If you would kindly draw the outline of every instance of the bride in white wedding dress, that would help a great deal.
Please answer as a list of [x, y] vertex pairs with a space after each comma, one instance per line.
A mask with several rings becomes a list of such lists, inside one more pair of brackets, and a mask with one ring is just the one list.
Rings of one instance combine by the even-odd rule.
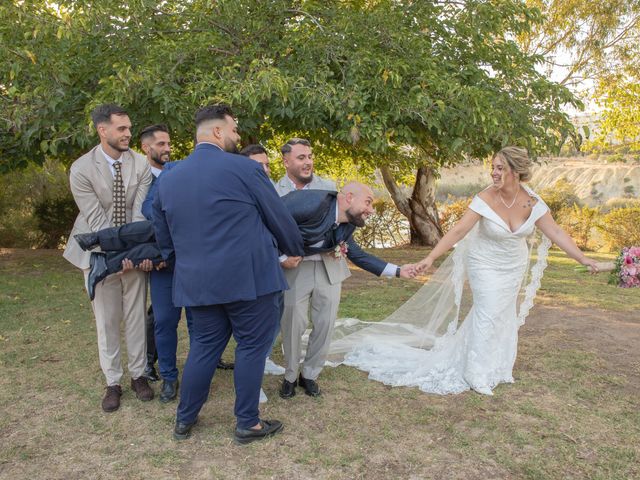
[[[579, 250], [574, 241], [556, 224], [542, 199], [521, 183], [529, 180], [531, 162], [524, 148], [506, 147], [494, 156], [492, 162], [492, 185], [475, 196], [463, 217], [440, 241], [428, 256], [416, 265], [419, 271], [427, 271], [436, 259], [455, 246], [455, 250], [426, 284], [404, 305], [382, 322], [372, 323], [348, 319], [338, 322], [330, 352], [332, 360], [369, 372], [370, 378], [393, 386], [416, 386], [427, 393], [452, 394], [471, 389], [483, 394], [492, 395], [492, 389], [502, 382], [513, 383], [512, 371], [517, 351], [518, 329], [523, 323], [531, 307], [545, 267], [548, 248], [552, 241], [575, 260], [596, 272], [596, 264]], [[463, 290], [466, 281], [471, 291], [472, 303], [464, 322], [459, 322]], [[542, 239], [537, 248], [537, 262], [529, 269], [531, 249], [528, 239], [534, 236], [535, 227], [542, 231]]]

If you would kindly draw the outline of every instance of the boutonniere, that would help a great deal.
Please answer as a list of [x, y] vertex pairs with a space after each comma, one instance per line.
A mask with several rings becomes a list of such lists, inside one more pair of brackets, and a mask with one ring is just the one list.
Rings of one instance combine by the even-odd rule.
[[344, 242], [346, 241], [340, 241], [336, 246], [334, 250], [334, 256], [337, 258], [345, 257], [347, 255], [348, 251], [348, 245]]

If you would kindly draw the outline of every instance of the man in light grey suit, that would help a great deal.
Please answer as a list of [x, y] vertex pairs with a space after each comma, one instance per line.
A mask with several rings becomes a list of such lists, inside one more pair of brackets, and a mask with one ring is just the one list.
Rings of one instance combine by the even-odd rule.
[[[281, 321], [281, 329], [286, 365], [285, 376], [279, 394], [283, 398], [294, 397], [296, 386], [300, 385], [308, 396], [320, 396], [320, 390], [316, 381], [324, 365], [339, 306], [342, 282], [351, 275], [344, 256], [330, 252], [305, 256], [298, 266], [288, 264], [289, 259], [281, 256], [281, 264], [285, 269], [285, 276], [290, 287], [284, 294], [284, 309]], [[293, 138], [281, 148], [286, 174], [276, 183], [276, 189], [281, 197], [298, 190], [337, 190], [334, 181], [323, 179], [313, 174], [313, 154], [308, 140]], [[373, 194], [368, 187], [353, 183], [348, 185], [354, 187], [340, 193], [342, 204], [347, 197], [356, 204], [358, 227], [363, 225], [365, 216], [373, 212], [371, 205]], [[373, 258], [379, 263], [379, 269], [374, 272], [379, 275], [409, 278], [415, 275], [412, 265], [399, 266]], [[312, 330], [302, 368], [298, 378], [302, 356], [302, 337], [309, 320], [309, 303], [311, 307]], [[339, 216], [339, 203], [331, 217], [337, 222]], [[369, 256], [360, 250], [359, 258]]]
[[[70, 170], [70, 184], [72, 193], [80, 212], [74, 224], [64, 255], [69, 262], [83, 270], [86, 285], [89, 276], [91, 252], [83, 250], [74, 238], [76, 234], [95, 232], [102, 229], [144, 219], [141, 207], [151, 183], [151, 172], [146, 158], [130, 150], [131, 123], [125, 110], [116, 105], [107, 104], [96, 107], [92, 113], [92, 119], [100, 139], [100, 144], [74, 162]], [[100, 364], [106, 378], [107, 388], [102, 403], [103, 410], [109, 412], [117, 410], [120, 405], [122, 368], [120, 356], [120, 325], [123, 320], [127, 347], [129, 372], [131, 376], [131, 386], [140, 400], [147, 401], [153, 399], [153, 392], [143, 375], [146, 363], [145, 314], [146, 288], [146, 274], [138, 270], [133, 270], [126, 273], [110, 275], [96, 286], [92, 307], [96, 322]]]

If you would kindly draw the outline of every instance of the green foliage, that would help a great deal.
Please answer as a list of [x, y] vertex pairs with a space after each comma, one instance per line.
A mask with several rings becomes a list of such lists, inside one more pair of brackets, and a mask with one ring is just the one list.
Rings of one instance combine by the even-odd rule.
[[43, 161], [45, 154], [69, 162], [95, 142], [87, 115], [98, 102], [118, 102], [127, 108], [137, 131], [146, 124], [165, 121], [171, 129], [178, 159], [189, 146], [193, 135], [192, 116], [197, 105], [220, 100], [231, 102], [238, 114], [245, 142], [300, 132], [326, 146], [336, 145], [359, 165], [391, 164], [400, 176], [427, 162], [436, 166], [458, 162], [464, 155], [483, 156], [506, 144], [517, 143], [528, 147], [532, 153], [557, 149], [574, 130], [560, 107], [580, 103], [564, 88], [549, 81], [535, 69], [541, 57], [523, 53], [513, 39], [541, 23], [540, 13], [518, 0], [467, 1], [463, 4], [381, 0], [335, 2], [313, 1], [215, 1], [119, 2], [108, 0], [87, 5], [76, 1], [48, 2], [29, 0], [1, 3], [0, 43], [11, 47], [0, 51], [0, 122], [7, 133], [0, 142], [1, 167], [8, 169], [29, 161]]
[[571, 209], [575, 205], [580, 206], [581, 202], [576, 194], [573, 186], [565, 179], [561, 177], [555, 184], [540, 191], [539, 193], [547, 205], [548, 205], [552, 215], [557, 221], [560, 221], [563, 209]]
[[77, 208], [68, 187], [68, 176], [65, 168], [59, 162], [47, 161], [41, 166], [30, 164], [26, 168], [0, 175], [0, 246], [7, 247], [34, 248], [56, 248], [65, 242], [77, 214]]
[[599, 227], [612, 250], [619, 250], [623, 247], [634, 246], [640, 245], [640, 207], [630, 207], [628, 208], [620, 208], [612, 211], [602, 217]]
[[586, 250], [592, 248], [591, 239], [594, 231], [598, 223], [599, 215], [599, 209], [586, 206], [581, 206], [575, 203], [570, 207], [565, 207], [560, 213], [561, 225], [575, 241], [579, 248]]

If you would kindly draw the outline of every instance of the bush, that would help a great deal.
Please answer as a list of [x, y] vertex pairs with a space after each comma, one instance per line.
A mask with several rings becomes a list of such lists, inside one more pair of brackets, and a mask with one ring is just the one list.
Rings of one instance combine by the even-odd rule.
[[77, 213], [77, 208], [70, 192], [67, 172], [62, 164], [48, 160], [43, 166], [29, 165], [24, 169], [10, 172], [0, 176], [0, 245], [5, 247], [24, 248], [56, 248], [65, 243]]
[[557, 181], [553, 186], [545, 188], [539, 192], [540, 195], [548, 206], [552, 215], [557, 221], [561, 221], [561, 214], [562, 210], [570, 209], [575, 205], [581, 206], [582, 204], [575, 192], [573, 185], [569, 183], [566, 179], [562, 178]]
[[640, 245], [640, 207], [629, 207], [616, 209], [603, 216], [598, 227], [601, 231], [610, 248], [615, 252], [625, 246], [636, 246]]
[[450, 230], [451, 227], [457, 223], [464, 214], [468, 207], [471, 201], [471, 198], [465, 198], [441, 205], [438, 206], [440, 226], [444, 234], [445, 233]]
[[409, 240], [409, 223], [406, 217], [399, 212], [395, 205], [391, 200], [384, 198], [379, 198], [374, 200], [373, 206], [376, 212], [369, 217], [365, 226], [356, 230], [354, 237], [357, 243], [362, 246], [368, 248], [384, 248], [397, 246], [406, 244]]
[[593, 208], [586, 206], [579, 206], [575, 203], [572, 207], [561, 210], [559, 216], [561, 219], [561, 225], [575, 241], [578, 247], [584, 250], [591, 248], [591, 238], [598, 222], [599, 214], [598, 208]]
[[616, 153], [616, 154], [611, 155], [606, 158], [607, 163], [624, 163], [625, 159], [624, 155], [620, 153]]

